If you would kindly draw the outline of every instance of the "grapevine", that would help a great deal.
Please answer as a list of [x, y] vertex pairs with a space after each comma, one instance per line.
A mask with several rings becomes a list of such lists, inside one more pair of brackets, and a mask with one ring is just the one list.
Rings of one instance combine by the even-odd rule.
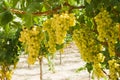
[[0, 80], [11, 80], [14, 70], [15, 68], [16, 70], [16, 65], [17, 65], [19, 58], [19, 54], [20, 56], [19, 51], [20, 44], [18, 40], [19, 36], [18, 38], [19, 30], [19, 29], [15, 31], [10, 30], [10, 26], [7, 27], [9, 31], [10, 32], [6, 33], [7, 30], [3, 28], [3, 31], [0, 31], [0, 52], [1, 50], [0, 55], [1, 55], [0, 58], [1, 56], [0, 61]]
[[[93, 74], [99, 78], [102, 78], [107, 76], [110, 80], [118, 80], [120, 77], [120, 0], [0, 0], [0, 80], [11, 80], [11, 76], [13, 73], [14, 67], [16, 67], [19, 57], [20, 53], [24, 50], [20, 50], [24, 48], [25, 53], [28, 53], [28, 57], [27, 60], [29, 64], [34, 64], [37, 58], [40, 62], [40, 65], [42, 65], [42, 61], [43, 57], [49, 58], [48, 59], [48, 64], [52, 63], [51, 59], [51, 55], [53, 56], [56, 51], [59, 50], [63, 53], [64, 48], [67, 44], [67, 36], [69, 33], [72, 37], [71, 40], [73, 40], [77, 46], [80, 52], [80, 54], [82, 58], [86, 63], [86, 67], [88, 71], [89, 72], [93, 72]], [[22, 27], [23, 27], [22, 32], [21, 29]], [[40, 26], [35, 26], [35, 25], [39, 25]], [[52, 65], [51, 69], [54, 66]], [[19, 32], [21, 30], [20, 35]], [[23, 45], [21, 48], [21, 44]], [[21, 43], [18, 42], [20, 41]], [[108, 70], [107, 72], [105, 71]]]

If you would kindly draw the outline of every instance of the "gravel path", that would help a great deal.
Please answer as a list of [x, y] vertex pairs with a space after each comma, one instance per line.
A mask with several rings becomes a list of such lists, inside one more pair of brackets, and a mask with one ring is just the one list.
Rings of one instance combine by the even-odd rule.
[[[62, 64], [60, 64], [60, 62], [59, 57], [60, 57], [59, 53], [56, 53], [56, 58], [54, 59], [55, 69], [55, 73], [52, 73], [54, 72], [48, 70], [49, 68], [47, 62], [47, 61], [44, 57], [43, 62], [43, 80], [89, 80], [89, 75], [87, 71], [85, 70], [78, 73], [76, 73], [76, 70], [80, 67], [84, 66], [85, 63], [80, 58], [79, 52], [75, 45], [72, 43], [69, 47], [64, 50], [64, 54], [62, 54]], [[37, 61], [35, 64], [36, 65], [30, 65], [28, 68], [28, 65], [26, 61], [26, 57], [25, 56], [21, 56], [20, 60], [17, 66], [17, 68], [14, 72], [12, 79], [13, 80], [39, 80], [40, 75], [39, 77], [40, 72], [39, 69], [39, 65]]]

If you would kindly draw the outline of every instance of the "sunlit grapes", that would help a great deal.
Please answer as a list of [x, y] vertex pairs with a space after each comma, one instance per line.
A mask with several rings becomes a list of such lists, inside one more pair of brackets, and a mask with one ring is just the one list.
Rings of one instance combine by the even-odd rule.
[[66, 36], [67, 32], [69, 29], [69, 27], [74, 26], [75, 26], [75, 22], [76, 23], [74, 14], [70, 13], [70, 14], [66, 12], [67, 13], [58, 14], [54, 14], [53, 17], [47, 20], [43, 23], [43, 28], [45, 32], [46, 30], [49, 36], [49, 40], [47, 45], [49, 49], [48, 49], [50, 53], [54, 53], [56, 50], [56, 44], [60, 45], [64, 43], [64, 40]]
[[42, 28], [38, 26], [34, 26], [30, 29], [25, 28], [19, 33], [21, 34], [19, 40], [20, 41], [22, 42], [25, 49], [25, 52], [28, 53], [28, 63], [30, 64], [34, 64], [34, 63], [39, 55], [40, 49], [40, 44], [43, 39]]
[[115, 56], [115, 43], [116, 43], [119, 36], [119, 24], [117, 23], [113, 23], [113, 22], [109, 13], [107, 10], [102, 9], [94, 18], [97, 25], [97, 30], [99, 35], [98, 36], [98, 40], [102, 42], [107, 42], [108, 43], [108, 47], [109, 49], [108, 48], [110, 55], [111, 56]]

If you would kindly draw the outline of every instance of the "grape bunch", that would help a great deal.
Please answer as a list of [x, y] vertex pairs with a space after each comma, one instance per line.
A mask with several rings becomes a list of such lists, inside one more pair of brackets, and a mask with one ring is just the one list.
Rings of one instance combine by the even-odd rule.
[[110, 55], [111, 56], [115, 56], [115, 43], [116, 43], [119, 36], [119, 24], [117, 23], [113, 23], [113, 22], [108, 11], [107, 13], [107, 10], [103, 10], [102, 8], [101, 12], [98, 12], [100, 13], [96, 15], [95, 18], [94, 18], [97, 25], [97, 30], [99, 35], [98, 36], [98, 40], [102, 42], [107, 42], [108, 43], [108, 47], [110, 48], [108, 48]]
[[104, 76], [104, 72], [103, 74], [101, 63], [104, 61], [105, 57], [102, 53], [99, 53], [102, 51], [103, 47], [101, 44], [98, 44], [97, 37], [96, 33], [92, 31], [92, 29], [88, 26], [85, 24], [80, 26], [83, 26], [79, 29], [74, 30], [73, 36], [73, 40], [74, 40], [76, 45], [77, 45], [81, 55], [82, 59], [88, 63], [93, 63], [93, 67], [94, 75], [95, 73], [98, 78], [99, 76], [99, 78]]
[[[89, 27], [88, 28], [85, 24], [81, 26], [85, 26], [79, 29], [74, 30], [73, 37], [73, 39], [78, 47], [80, 51], [82, 57], [85, 61], [90, 62], [94, 62], [93, 58], [96, 56], [97, 56], [97, 55], [100, 51], [101, 48], [102, 50], [102, 45], [98, 44], [97, 39], [96, 41], [96, 36], [94, 35], [96, 35], [93, 31], [92, 33]], [[100, 60], [97, 59], [99, 63]]]
[[25, 50], [26, 53], [28, 53], [28, 63], [30, 64], [34, 64], [34, 63], [38, 57], [40, 52], [40, 44], [43, 39], [43, 37], [42, 28], [38, 26], [34, 26], [30, 29], [26, 29], [28, 28], [22, 30], [20, 33], [21, 34], [19, 40], [20, 41], [23, 43]]
[[[120, 74], [120, 64], [118, 64], [119, 62], [117, 64], [117, 62], [119, 58], [115, 58], [117, 57], [115, 47], [117, 46], [114, 46], [118, 43], [119, 33], [119, 23], [117, 23], [113, 21], [112, 20], [111, 16], [107, 10], [102, 9], [94, 18], [97, 25], [98, 36], [98, 40], [101, 42], [105, 42], [107, 43], [107, 47], [109, 54], [110, 58], [109, 59], [111, 60], [108, 60], [109, 67], [109, 71], [110, 79], [113, 80], [117, 80]], [[108, 57], [107, 55], [106, 58]]]
[[109, 62], [109, 69], [110, 79], [113, 80], [118, 80], [118, 79], [120, 76], [120, 64], [118, 64], [118, 61], [114, 59], [110, 60], [109, 60], [108, 64]]
[[47, 20], [43, 23], [43, 27], [44, 31], [46, 31], [48, 33], [49, 39], [47, 44], [46, 45], [49, 49], [47, 50], [51, 53], [54, 53], [56, 50], [56, 44], [60, 45], [64, 44], [64, 40], [66, 36], [67, 32], [69, 29], [69, 27], [74, 26], [75, 26], [75, 16], [71, 13], [72, 14], [65, 13], [61, 13], [63, 14], [55, 14], [52, 16], [54, 17]]

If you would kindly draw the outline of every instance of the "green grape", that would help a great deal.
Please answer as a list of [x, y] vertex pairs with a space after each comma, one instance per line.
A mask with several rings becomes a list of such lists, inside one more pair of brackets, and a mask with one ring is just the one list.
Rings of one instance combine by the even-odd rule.
[[109, 13], [105, 10], [101, 11], [97, 16], [96, 14], [95, 20], [97, 25], [97, 29], [99, 34], [98, 39], [99, 40], [102, 42], [105, 42], [107, 40], [106, 36], [108, 33], [108, 29], [110, 29], [110, 25], [112, 24], [112, 19], [110, 17]]
[[118, 80], [119, 76], [120, 78], [119, 74], [120, 74], [118, 69], [120, 69], [120, 64], [117, 63], [117, 60], [111, 59], [113, 60], [109, 60], [108, 64], [109, 62], [109, 68], [110, 80]]
[[[94, 18], [97, 25], [97, 30], [99, 35], [98, 36], [98, 40], [102, 42], [107, 42], [108, 46], [108, 49], [110, 57], [116, 56], [115, 53], [115, 45], [117, 42], [118, 37], [119, 39], [119, 24], [117, 23], [113, 23], [113, 22], [110, 16], [109, 12], [105, 11], [107, 10], [102, 10], [98, 15], [97, 14], [95, 18]], [[119, 67], [120, 65], [116, 63], [116, 60], [112, 59], [114, 60], [110, 60], [108, 61], [109, 65], [109, 70], [110, 80], [117, 80], [119, 76], [118, 77], [119, 71], [118, 69], [120, 69]]]
[[7, 66], [3, 64], [4, 65], [1, 65], [0, 75], [1, 73], [0, 78], [2, 80], [7, 80], [5, 79], [10, 80], [11, 80], [13, 73], [13, 71], [9, 69], [9, 66]]
[[20, 40], [23, 44], [25, 48], [25, 52], [28, 53], [28, 63], [30, 64], [34, 64], [34, 63], [38, 57], [39, 56], [40, 48], [40, 44], [43, 39], [42, 28], [38, 26], [35, 26], [30, 29], [23, 29], [23, 31], [21, 31], [21, 35], [19, 39], [19, 42]]
[[49, 40], [47, 44], [46, 42], [46, 46], [50, 49], [47, 50], [51, 53], [55, 53], [56, 49], [56, 44], [60, 45], [64, 43], [64, 39], [66, 38], [67, 31], [70, 29], [68, 28], [75, 25], [75, 16], [73, 14], [63, 13], [61, 14], [55, 14], [54, 13], [53, 18], [47, 20], [43, 23], [43, 27], [44, 31], [46, 31], [47, 32], [49, 36]]
[[[119, 39], [119, 25], [120, 24], [116, 23], [113, 22], [109, 13], [107, 10], [102, 10], [94, 17], [96, 18], [94, 18], [97, 25], [98, 36], [98, 40], [101, 42], [107, 42], [108, 48], [109, 53], [110, 57], [116, 56], [115, 53], [115, 45], [117, 42], [118, 37]], [[116, 60], [112, 59], [114, 60], [110, 60], [108, 61], [109, 65], [109, 70], [110, 80], [117, 80], [118, 79], [119, 70], [118, 70], [120, 65], [116, 63]], [[116, 71], [117, 69], [118, 71]]]
[[96, 38], [96, 33], [92, 31], [92, 29], [88, 26], [84, 24], [85, 25], [81, 25], [83, 26], [79, 29], [74, 30], [73, 35], [73, 40], [74, 40], [76, 45], [77, 45], [80, 52], [81, 56], [83, 60], [89, 63], [92, 62], [94, 64], [93, 67], [93, 71], [95, 75], [99, 78], [103, 77], [105, 76], [101, 68], [102, 68], [101, 63], [104, 62], [105, 56], [101, 53], [100, 52], [102, 51], [103, 47], [101, 44], [98, 44], [97, 37]]
[[117, 23], [113, 23], [113, 22], [110, 16], [109, 12], [108, 12], [105, 10], [101, 10], [101, 12], [99, 12], [99, 14], [94, 17], [96, 18], [94, 18], [97, 25], [97, 30], [99, 35], [98, 36], [98, 40], [102, 42], [107, 42], [108, 44], [108, 48], [110, 55], [111, 56], [115, 56], [115, 45], [119, 36], [118, 32], [119, 34], [119, 24]]
[[93, 67], [93, 71], [94, 73], [98, 78], [105, 77], [105, 75], [103, 71], [102, 70], [101, 64], [99, 63], [94, 63]]
[[102, 45], [97, 44], [96, 36], [94, 35], [97, 35], [93, 32], [91, 32], [90, 28], [85, 25], [84, 26], [84, 27], [78, 30], [78, 29], [75, 30], [73, 34], [73, 39], [78, 47], [80, 51], [81, 55], [81, 56], [85, 61], [90, 62], [94, 62], [94, 60], [95, 56], [99, 53], [101, 46]]
[[95, 62], [104, 62], [105, 57], [102, 53], [98, 53], [95, 58]]

